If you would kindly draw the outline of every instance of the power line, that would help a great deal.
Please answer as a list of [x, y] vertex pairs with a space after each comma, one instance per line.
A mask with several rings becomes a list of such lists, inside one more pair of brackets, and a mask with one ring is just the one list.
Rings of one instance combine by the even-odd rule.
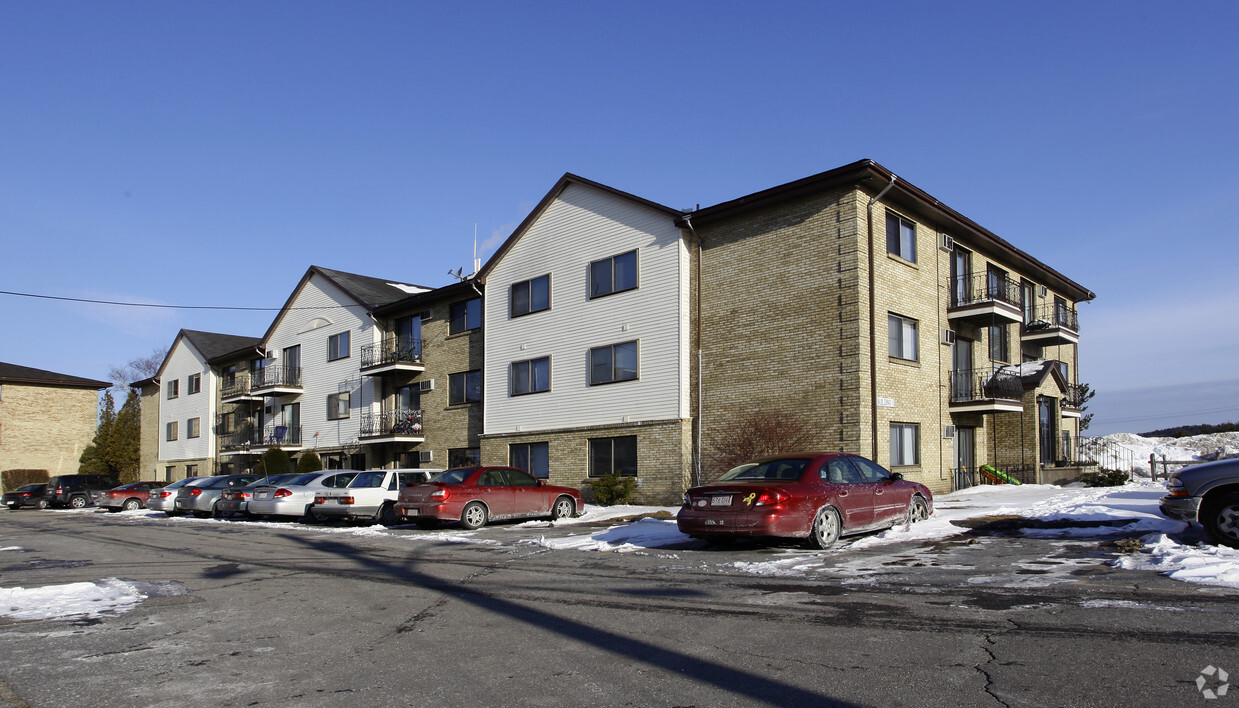
[[1122, 418], [1105, 418], [1104, 422], [1109, 423], [1113, 423], [1134, 422], [1144, 420], [1150, 420], [1176, 416], [1186, 416], [1203, 415], [1213, 413], [1219, 413], [1229, 411], [1239, 411], [1239, 406], [1226, 406], [1224, 407], [1192, 411], [1174, 412]]
[[[114, 301], [16, 292], [10, 291], [0, 291], [0, 294], [31, 298], [84, 303], [132, 307], [138, 307], [166, 309], [251, 311], [281, 311], [285, 308], [279, 307], [208, 306], [184, 305], [174, 305], [154, 303], [145, 303]], [[363, 304], [348, 304], [344, 305], [292, 307], [286, 309], [292, 310], [311, 309], [321, 310], [326, 309], [339, 309], [355, 307], [369, 308]]]

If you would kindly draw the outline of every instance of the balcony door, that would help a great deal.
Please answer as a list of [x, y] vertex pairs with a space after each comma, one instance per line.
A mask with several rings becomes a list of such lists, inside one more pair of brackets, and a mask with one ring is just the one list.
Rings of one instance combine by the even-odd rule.
[[952, 283], [951, 298], [951, 306], [957, 306], [968, 303], [971, 299], [969, 291], [971, 274], [970, 261], [970, 253], [956, 245], [952, 252], [950, 274]]
[[398, 342], [397, 346], [399, 351], [408, 351], [420, 359], [421, 328], [422, 321], [420, 316], [412, 316], [397, 319], [395, 323], [394, 334]]
[[298, 444], [300, 440], [300, 403], [289, 403], [281, 406], [280, 413], [280, 425], [286, 427], [285, 439], [291, 444]]
[[952, 400], [967, 400], [970, 396], [970, 392], [973, 364], [973, 358], [972, 353], [973, 341], [958, 337], [952, 347], [952, 368], [951, 383], [952, 387], [951, 396]]
[[396, 387], [394, 394], [394, 409], [407, 411], [420, 409], [420, 388], [416, 385]]
[[1036, 317], [1035, 304], [1035, 288], [1034, 284], [1024, 279], [1021, 284], [1021, 294], [1023, 317], [1023, 321], [1025, 325], [1030, 324], [1035, 321]]
[[954, 465], [957, 472], [957, 488], [972, 486], [976, 471], [975, 466], [975, 427], [959, 426], [956, 430], [954, 442]]
[[1037, 401], [1038, 407], [1040, 459], [1041, 465], [1049, 465], [1055, 462], [1055, 442], [1057, 435], [1054, 425], [1053, 402], [1051, 398], [1044, 396], [1039, 396]]

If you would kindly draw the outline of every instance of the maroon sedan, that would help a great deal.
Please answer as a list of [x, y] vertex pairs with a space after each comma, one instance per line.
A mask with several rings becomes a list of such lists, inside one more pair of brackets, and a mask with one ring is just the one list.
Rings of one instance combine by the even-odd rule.
[[156, 481], [144, 481], [121, 485], [112, 489], [100, 492], [95, 500], [97, 506], [112, 512], [127, 511], [144, 508], [151, 492], [166, 486], [168, 482]]
[[865, 458], [843, 453], [805, 453], [770, 457], [741, 465], [709, 484], [689, 489], [676, 521], [681, 532], [696, 538], [775, 537], [805, 538], [812, 548], [827, 548], [843, 535], [883, 529], [908, 521], [922, 521], [932, 513], [932, 494], [924, 485], [909, 481]]
[[464, 529], [477, 529], [492, 520], [543, 517], [553, 519], [575, 516], [583, 512], [584, 503], [578, 490], [568, 487], [549, 485], [520, 469], [504, 467], [473, 467], [448, 470], [427, 483], [402, 487], [395, 507], [397, 516], [427, 529], [442, 521], [457, 520]]

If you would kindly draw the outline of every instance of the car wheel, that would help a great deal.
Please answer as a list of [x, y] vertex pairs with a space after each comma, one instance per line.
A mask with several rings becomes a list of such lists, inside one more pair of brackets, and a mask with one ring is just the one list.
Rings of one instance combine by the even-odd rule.
[[1200, 517], [1201, 522], [1210, 537], [1219, 544], [1239, 549], [1239, 494], [1233, 493], [1223, 497], [1216, 502], [1208, 503]]
[[470, 530], [476, 529], [485, 525], [488, 520], [488, 512], [485, 506], [481, 502], [471, 502], [464, 507], [461, 515], [460, 522], [461, 527]]
[[128, 511], [133, 511], [138, 510], [142, 506], [141, 502], [137, 499], [129, 499], [124, 502], [123, 506], [123, 510]]
[[375, 520], [380, 524], [384, 526], [392, 526], [400, 522], [395, 512], [393, 505], [389, 504], [383, 504], [376, 513]]
[[219, 500], [213, 504], [210, 514], [211, 518], [218, 519], [225, 519], [230, 518], [232, 514], [221, 510]]
[[562, 518], [569, 518], [573, 516], [575, 512], [575, 503], [569, 496], [561, 496], [555, 500], [551, 510], [551, 519], [556, 520]]
[[828, 548], [836, 542], [840, 536], [841, 530], [841, 524], [838, 512], [832, 507], [825, 507], [818, 512], [814, 519], [808, 540], [809, 547], [819, 549]]
[[39, 499], [35, 504], [36, 509], [43, 510], [48, 508], [49, 504], [48, 500], [44, 499]]
[[904, 523], [907, 524], [915, 523], [926, 520], [929, 515], [928, 505], [923, 497], [917, 495], [913, 497], [909, 506], [907, 515]]
[[72, 496], [69, 501], [69, 507], [77, 509], [85, 508], [88, 502], [86, 498], [79, 495]]
[[419, 518], [414, 521], [414, 523], [418, 529], [429, 530], [436, 528], [439, 524], [439, 520], [432, 518]]

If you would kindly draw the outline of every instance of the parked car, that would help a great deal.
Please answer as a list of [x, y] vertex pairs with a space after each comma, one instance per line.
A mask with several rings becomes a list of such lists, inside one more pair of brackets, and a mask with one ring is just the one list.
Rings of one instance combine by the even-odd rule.
[[161, 511], [170, 516], [176, 516], [180, 514], [175, 508], [175, 501], [179, 488], [188, 485], [193, 485], [209, 477], [197, 477], [186, 478], [172, 482], [160, 489], [151, 492], [146, 502], [147, 509], [154, 511]]
[[308, 473], [279, 485], [266, 485], [255, 487], [248, 509], [254, 516], [292, 517], [326, 521], [326, 517], [316, 519], [311, 512], [315, 495], [325, 489], [336, 489], [346, 487], [359, 472], [355, 470], [327, 470]]
[[50, 507], [60, 507], [83, 508], [92, 505], [92, 492], [110, 489], [120, 485], [120, 481], [113, 476], [93, 474], [56, 475], [49, 479], [46, 496]]
[[504, 467], [473, 467], [448, 470], [426, 484], [421, 484], [401, 490], [395, 509], [397, 516], [429, 529], [442, 521], [458, 521], [463, 528], [476, 529], [493, 520], [521, 518], [563, 518], [578, 515], [584, 511], [584, 503], [578, 490], [569, 487], [550, 485], [520, 469]]
[[128, 511], [136, 510], [144, 507], [152, 491], [160, 489], [167, 485], [167, 482], [157, 481], [144, 481], [121, 485], [112, 489], [97, 492], [93, 498], [96, 505], [111, 512]]
[[805, 538], [810, 547], [827, 548], [841, 536], [887, 528], [906, 521], [915, 522], [927, 518], [932, 512], [932, 494], [924, 485], [906, 480], [865, 458], [850, 454], [817, 452], [770, 457], [750, 462], [730, 470], [714, 482], [689, 489], [677, 517], [679, 531], [695, 538], [778, 537]]
[[263, 485], [280, 484], [301, 476], [295, 473], [290, 473], [260, 478], [243, 487], [223, 488], [218, 506], [218, 516], [226, 518], [239, 514], [252, 515], [248, 510], [248, 506], [257, 487]]
[[218, 507], [223, 490], [242, 487], [262, 477], [255, 474], [239, 474], [205, 478], [196, 484], [183, 486], [177, 490], [175, 501], [175, 511], [183, 513], [192, 513], [195, 517], [204, 518], [220, 515]]
[[0, 497], [0, 503], [10, 509], [17, 509], [23, 507], [32, 507], [42, 509], [48, 507], [48, 502], [45, 496], [48, 484], [43, 483], [23, 485], [15, 490], [4, 492]]
[[1161, 499], [1159, 508], [1164, 515], [1175, 520], [1200, 523], [1208, 534], [1216, 543], [1239, 549], [1239, 459], [1228, 459], [1189, 466], [1172, 475], [1167, 482], [1168, 494]]
[[322, 490], [315, 495], [312, 515], [318, 519], [372, 520], [388, 526], [398, 522], [394, 507], [402, 487], [428, 481], [443, 470], [412, 469], [391, 469], [387, 470], [373, 470], [358, 473], [345, 489]]

